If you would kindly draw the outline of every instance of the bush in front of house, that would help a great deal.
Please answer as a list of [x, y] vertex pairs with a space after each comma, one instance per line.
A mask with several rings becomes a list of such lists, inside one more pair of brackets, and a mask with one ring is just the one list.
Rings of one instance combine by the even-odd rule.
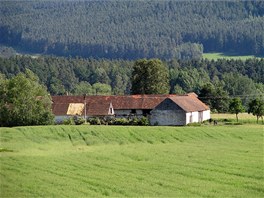
[[61, 124], [68, 125], [81, 125], [85, 123], [85, 119], [81, 117], [73, 116], [75, 117], [70, 117], [64, 120], [63, 121]]
[[141, 126], [145, 126], [149, 125], [149, 121], [147, 117], [143, 117], [139, 118], [136, 117], [132, 118], [111, 118], [107, 117], [101, 118], [96, 117], [98, 118], [89, 118], [88, 121], [91, 125], [120, 125], [127, 126], [125, 125]]
[[74, 124], [77, 125], [81, 125], [85, 123], [85, 119], [84, 118], [75, 116], [73, 119], [74, 120]]
[[71, 118], [68, 118], [64, 120], [63, 120], [62, 124], [67, 125], [75, 125], [75, 123], [73, 117], [69, 117]]
[[88, 118], [88, 122], [92, 125], [101, 125], [102, 123], [101, 124], [101, 119], [97, 117], [93, 117], [95, 118]]
[[113, 125], [130, 125], [130, 123], [129, 119], [125, 118], [115, 118], [113, 122]]
[[150, 125], [149, 120], [147, 117], [141, 117], [143, 118], [139, 119], [138, 125], [142, 126], [146, 126]]

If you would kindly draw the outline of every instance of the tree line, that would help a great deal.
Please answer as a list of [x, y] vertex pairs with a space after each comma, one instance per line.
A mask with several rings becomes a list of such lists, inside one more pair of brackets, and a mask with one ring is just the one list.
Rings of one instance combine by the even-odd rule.
[[263, 34], [264, 18], [264, 1], [258, 1], [44, 1], [2, 1], [0, 9], [0, 43], [19, 48], [20, 50], [46, 54], [52, 54], [62, 56], [79, 56], [87, 58], [93, 57], [97, 59], [102, 58], [114, 59], [118, 58], [134, 60], [142, 58], [183, 59], [201, 58], [202, 52], [235, 52], [239, 54], [251, 54], [259, 56], [264, 56], [264, 38]]
[[[47, 91], [45, 86], [41, 84], [39, 78], [29, 69], [25, 68], [25, 73], [19, 72], [18, 74], [8, 78], [0, 72], [0, 126], [11, 126], [34, 125], [53, 124], [53, 116], [51, 110], [51, 98]], [[168, 94], [170, 90], [169, 81], [169, 68], [160, 59], [142, 59], [134, 62], [130, 79], [132, 85], [130, 90], [131, 94]], [[224, 82], [220, 82], [216, 85], [208, 81], [205, 85], [204, 83], [198, 93], [198, 97], [208, 105], [209, 105], [212, 111], [235, 113], [238, 121], [238, 114], [245, 111], [242, 99], [244, 97], [238, 97], [230, 98], [230, 97], [225, 89]], [[252, 95], [246, 102], [248, 109], [248, 113], [251, 113], [257, 116], [257, 123], [260, 117], [263, 123], [264, 107], [264, 92], [260, 90], [259, 94]], [[90, 84], [82, 81], [76, 86], [76, 90], [81, 94], [87, 94], [88, 91], [95, 90], [94, 94], [105, 94], [112, 89], [103, 90], [100, 83], [96, 83], [91, 86]], [[83, 120], [78, 118], [71, 120], [78, 124], [83, 123]], [[130, 120], [133, 122], [125, 122], [128, 123], [139, 124], [143, 120]], [[101, 93], [96, 91], [103, 91]]]
[[[169, 61], [154, 60], [154, 63], [164, 64], [166, 69], [164, 74], [154, 75], [155, 72], [160, 70], [159, 64], [149, 67], [145, 67], [147, 71], [153, 71], [153, 76], [146, 80], [143, 72], [138, 77], [138, 79], [145, 79], [148, 86], [154, 86], [168, 77], [168, 86], [165, 84], [160, 87], [166, 89], [168, 93], [182, 94], [192, 92], [199, 94], [201, 100], [210, 105], [212, 109], [220, 112], [224, 112], [228, 110], [228, 104], [224, 101], [231, 97], [241, 97], [243, 104], [247, 104], [251, 98], [263, 95], [264, 91], [264, 59], [232, 60], [220, 59], [216, 61], [204, 59], [200, 60], [178, 60], [174, 59]], [[89, 95], [121, 95], [134, 93], [132, 87], [133, 78], [137, 81], [134, 64], [141, 63], [141, 60], [135, 61], [102, 59], [102, 60], [78, 58], [68, 58], [47, 56], [35, 58], [28, 56], [17, 56], [9, 58], [0, 58], [0, 72], [9, 79], [14, 76], [29, 69], [37, 75], [41, 83], [47, 87], [48, 92], [52, 95], [62, 95], [66, 94], [77, 95], [81, 95], [85, 93]], [[143, 92], [149, 94], [148, 87]], [[143, 86], [133, 86], [139, 88]], [[150, 79], [154, 80], [147, 82]]]

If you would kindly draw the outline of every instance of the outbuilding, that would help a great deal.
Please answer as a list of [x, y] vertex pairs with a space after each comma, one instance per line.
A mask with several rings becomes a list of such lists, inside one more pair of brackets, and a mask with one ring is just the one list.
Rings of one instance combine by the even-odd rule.
[[186, 125], [190, 123], [195, 123], [202, 122], [206, 120], [210, 119], [210, 111], [209, 107], [202, 102], [193, 94], [188, 94], [190, 95], [180, 95], [167, 98], [164, 100], [158, 105], [150, 112], [150, 121], [151, 125], [163, 125], [167, 126], [174, 125], [174, 126], [179, 125]]

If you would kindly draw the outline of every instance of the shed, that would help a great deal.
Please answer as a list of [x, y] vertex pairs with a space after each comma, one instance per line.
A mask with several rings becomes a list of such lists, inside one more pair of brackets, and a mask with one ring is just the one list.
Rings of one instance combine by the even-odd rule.
[[190, 123], [198, 122], [202, 122], [206, 120], [210, 119], [210, 111], [209, 107], [202, 102], [193, 94], [190, 94], [186, 95], [180, 95], [167, 98], [164, 100], [151, 111], [150, 121], [151, 125], [175, 125], [173, 126], [180, 125], [186, 125]]

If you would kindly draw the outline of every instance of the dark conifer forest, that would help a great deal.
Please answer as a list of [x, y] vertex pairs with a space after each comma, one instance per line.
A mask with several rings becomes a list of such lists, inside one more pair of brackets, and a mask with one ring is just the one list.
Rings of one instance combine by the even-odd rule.
[[0, 1], [0, 44], [15, 47], [23, 51], [53, 55], [92, 58], [128, 59], [133, 60], [141, 58], [159, 58], [165, 60], [176, 58], [181, 59], [200, 59], [203, 52], [220, 52], [264, 56], [264, 1], [167, 1], [149, 1], [104, 1]]

